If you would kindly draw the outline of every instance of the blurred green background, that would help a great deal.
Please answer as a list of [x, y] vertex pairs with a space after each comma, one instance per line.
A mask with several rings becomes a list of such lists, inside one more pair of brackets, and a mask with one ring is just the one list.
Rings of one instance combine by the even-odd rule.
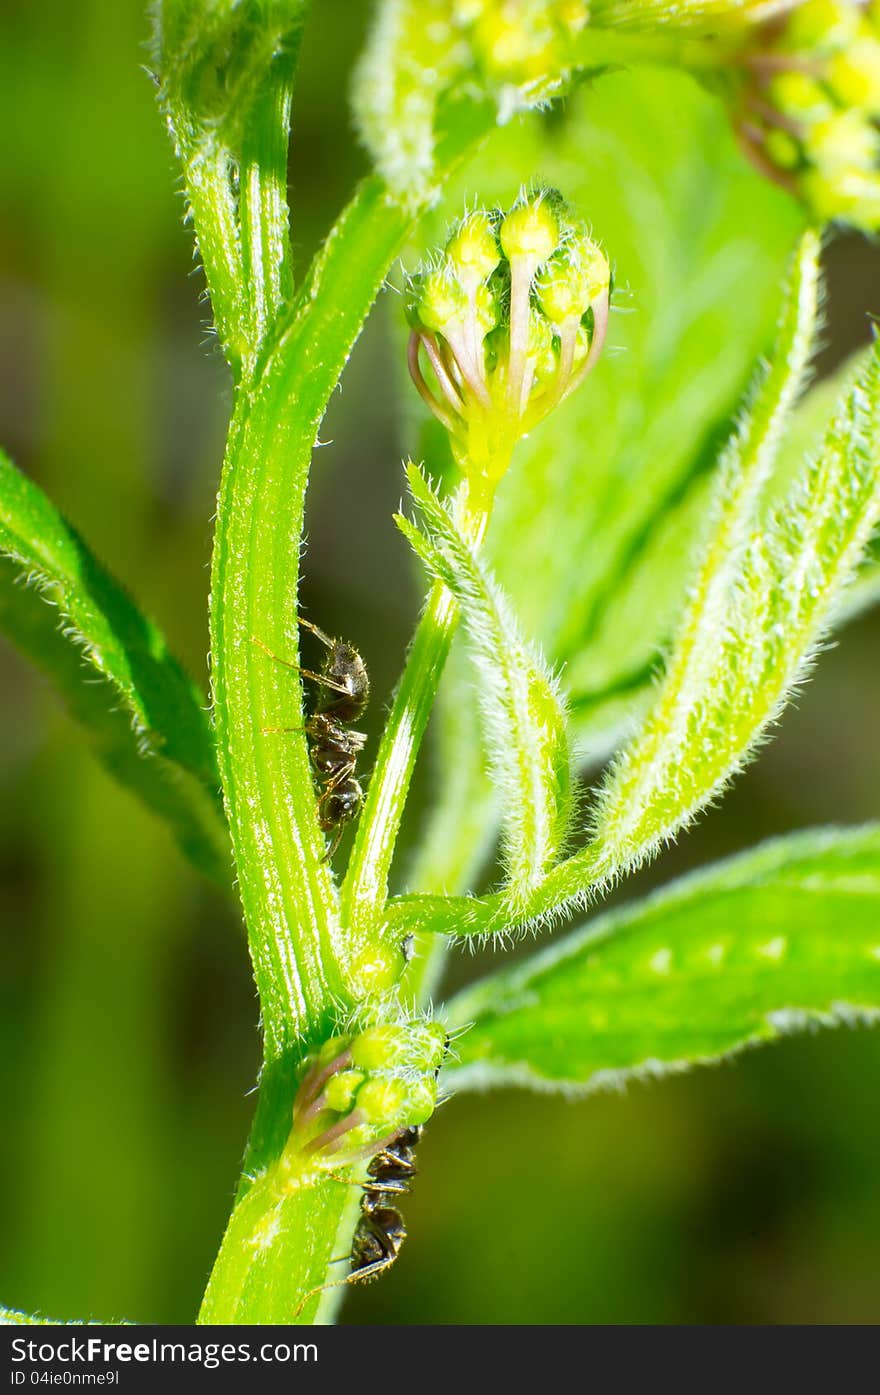
[[[1, 644], [0, 669], [0, 1301], [58, 1317], [191, 1321], [227, 1216], [251, 1109], [258, 1059], [257, 1008], [238, 916], [185, 866], [166, 833], [103, 773], [43, 682]], [[345, 1322], [568, 1322], [732, 1323], [872, 1322], [880, 1318], [880, 1032], [844, 1029], [788, 1042], [725, 1067], [572, 1104], [513, 1092], [449, 1103], [429, 1129], [421, 1153], [422, 1174], [406, 1212], [412, 1237], [389, 1278], [348, 1297]], [[165, 627], [180, 655], [205, 680], [207, 572], [213, 504], [229, 400], [226, 372], [209, 337], [173, 160], [147, 75], [143, 0], [4, 0], [0, 9], [0, 438]], [[376, 691], [374, 734], [419, 598], [389, 516], [402, 491], [389, 306], [373, 317], [332, 406], [311, 503], [305, 597], [311, 615], [353, 637], [368, 657]], [[639, 882], [642, 887], [781, 830], [880, 813], [878, 620], [867, 616], [840, 635], [765, 754], [716, 811]], [[350, 126], [346, 84], [367, 20], [362, 0], [319, 0], [305, 40], [291, 161], [296, 252], [301, 267], [365, 163]], [[866, 309], [880, 310], [880, 256], [864, 239], [839, 237], [827, 255], [832, 288], [825, 366], [867, 337]], [[457, 955], [451, 978], [477, 972], [475, 960]]]

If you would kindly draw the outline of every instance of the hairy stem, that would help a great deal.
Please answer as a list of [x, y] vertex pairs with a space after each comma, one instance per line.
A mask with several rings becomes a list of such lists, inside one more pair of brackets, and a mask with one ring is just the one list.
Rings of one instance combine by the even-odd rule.
[[[437, 582], [432, 588], [414, 636], [383, 735], [361, 817], [342, 894], [343, 919], [355, 944], [376, 933], [376, 918], [386, 901], [391, 863], [417, 757], [459, 619], [458, 605], [446, 587]], [[463, 487], [458, 503], [459, 523], [466, 537], [478, 545], [486, 531], [492, 501], [482, 498], [472, 503]]]
[[[324, 411], [375, 295], [418, 214], [392, 201], [380, 179], [366, 179], [330, 233], [296, 301], [279, 317], [238, 395], [221, 483], [212, 576], [211, 632], [214, 698], [221, 773], [263, 1022], [265, 1053], [257, 1112], [235, 1207], [207, 1289], [200, 1321], [225, 1323], [329, 1321], [342, 1290], [321, 1288], [339, 1275], [332, 1262], [349, 1251], [357, 1215], [357, 1190], [308, 1171], [292, 1179], [277, 1170], [291, 1130], [291, 1108], [304, 1058], [315, 1044], [328, 1038], [365, 987], [351, 969], [369, 938], [354, 943], [341, 918], [320, 828], [304, 733], [268, 734], [265, 727], [302, 725], [302, 693], [298, 675], [270, 659], [261, 645], [294, 664], [298, 653], [297, 600], [304, 502], [311, 452]], [[444, 168], [452, 168], [487, 130], [491, 113], [479, 108], [447, 133], [440, 146]]]

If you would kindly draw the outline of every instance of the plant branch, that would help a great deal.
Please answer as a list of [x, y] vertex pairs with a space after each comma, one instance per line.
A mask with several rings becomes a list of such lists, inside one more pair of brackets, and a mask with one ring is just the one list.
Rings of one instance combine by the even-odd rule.
[[[385, 903], [392, 859], [416, 761], [459, 619], [459, 608], [449, 589], [438, 581], [432, 587], [416, 630], [383, 734], [359, 824], [342, 893], [343, 917], [350, 934], [357, 942], [375, 934], [375, 921]], [[455, 508], [462, 532], [476, 546], [483, 539], [488, 522], [491, 501], [482, 498], [473, 506], [463, 485]]]

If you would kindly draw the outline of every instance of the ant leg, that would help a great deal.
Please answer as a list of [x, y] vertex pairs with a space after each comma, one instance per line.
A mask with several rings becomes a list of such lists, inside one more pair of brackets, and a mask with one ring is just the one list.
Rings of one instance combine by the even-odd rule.
[[298, 666], [278, 655], [256, 636], [252, 635], [250, 640], [260, 648], [274, 661], [294, 671], [299, 671]]
[[285, 727], [279, 726], [277, 727], [266, 727], [260, 729], [261, 734], [287, 734], [302, 733], [306, 731], [306, 727]]
[[367, 1282], [376, 1277], [394, 1263], [396, 1256], [391, 1254], [349, 1274], [344, 1278], [326, 1283], [311, 1290], [303, 1297], [293, 1317], [298, 1317], [306, 1305], [315, 1295], [331, 1289], [361, 1282]]
[[327, 634], [316, 625], [300, 616], [298, 616], [298, 624], [312, 633], [328, 648], [333, 648], [333, 642], [327, 635]]
[[338, 771], [326, 785], [324, 792], [319, 801], [319, 808], [324, 802], [337, 788], [342, 782], [354, 774], [356, 768], [356, 764], [353, 760]]
[[290, 667], [294, 668], [303, 676], [313, 681], [322, 686], [347, 697], [351, 696], [350, 690], [343, 685], [335, 682], [325, 676], [303, 668], [299, 668], [291, 664]]
[[344, 696], [351, 696], [349, 689], [322, 675], [301, 667], [281, 657], [273, 651], [257, 637], [252, 635], [250, 640], [264, 651], [272, 660], [313, 681]]
[[340, 824], [336, 829], [330, 846], [325, 853], [321, 861], [323, 863], [330, 862], [338, 849], [341, 841], [343, 828]]

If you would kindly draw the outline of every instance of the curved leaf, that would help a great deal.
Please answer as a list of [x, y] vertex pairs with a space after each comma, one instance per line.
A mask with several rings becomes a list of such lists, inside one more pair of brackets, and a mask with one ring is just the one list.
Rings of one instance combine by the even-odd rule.
[[146, 618], [34, 483], [0, 453], [0, 627], [50, 677], [74, 716], [86, 727], [106, 765], [152, 809], [170, 822], [181, 845], [199, 868], [225, 887], [230, 881], [231, 861], [221, 803], [207, 700], [171, 654], [158, 628]]
[[444, 1085], [453, 1090], [507, 1083], [585, 1091], [620, 1082], [630, 1076], [651, 1076], [718, 1061], [726, 1055], [810, 1024], [880, 1018], [880, 825], [858, 829], [793, 835], [685, 878], [649, 898], [606, 915], [550, 948], [465, 990], [449, 1004], [449, 1027], [463, 1029], [454, 1046], [457, 1062], [444, 1071]]

